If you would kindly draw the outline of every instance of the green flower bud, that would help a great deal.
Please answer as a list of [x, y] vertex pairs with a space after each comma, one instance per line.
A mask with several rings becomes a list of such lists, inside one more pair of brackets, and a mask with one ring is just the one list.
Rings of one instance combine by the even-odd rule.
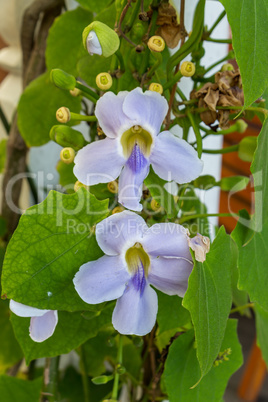
[[63, 148], [60, 153], [60, 158], [65, 164], [69, 164], [73, 162], [75, 157], [75, 152], [73, 148], [67, 147], [65, 148]]
[[126, 372], [126, 368], [123, 366], [119, 364], [116, 366], [116, 372], [120, 375], [124, 374]]
[[223, 64], [223, 65], [221, 69], [221, 71], [232, 71], [234, 70], [234, 66], [230, 63], [227, 63]]
[[248, 136], [244, 138], [243, 138], [239, 144], [238, 153], [239, 158], [244, 161], [248, 162], [252, 162], [253, 158], [257, 145], [257, 137], [252, 136]]
[[75, 130], [68, 126], [58, 125], [54, 125], [51, 129], [49, 134], [51, 139], [60, 145], [64, 147], [70, 147], [77, 151], [86, 145], [86, 142], [83, 136], [79, 131]]
[[195, 66], [192, 62], [186, 61], [182, 63], [180, 70], [182, 75], [186, 77], [190, 77], [194, 75], [195, 73]]
[[71, 118], [71, 114], [69, 109], [65, 107], [62, 107], [58, 109], [56, 113], [56, 119], [61, 123], [65, 123], [69, 122]]
[[115, 31], [103, 23], [98, 21], [94, 21], [84, 29], [82, 36], [83, 40], [83, 44], [86, 50], [91, 54], [97, 54], [105, 56], [103, 57], [108, 57], [115, 53], [119, 49], [120, 42], [119, 38]]
[[109, 73], [103, 72], [104, 73], [99, 73], [96, 77], [96, 85], [102, 90], [107, 90], [111, 88], [113, 82], [112, 79], [111, 75]]
[[91, 380], [95, 385], [99, 385], [108, 383], [109, 381], [113, 380], [114, 376], [112, 375], [108, 376], [104, 375], [96, 377], [95, 377]]
[[150, 92], [151, 91], [158, 92], [160, 94], [164, 93], [163, 92], [163, 88], [161, 84], [157, 83], [151, 83], [149, 87]]
[[71, 75], [60, 69], [53, 69], [52, 71], [51, 69], [50, 78], [51, 82], [55, 84], [58, 88], [68, 90], [74, 90], [74, 89], [76, 85], [76, 81], [75, 77]]
[[240, 120], [237, 120], [235, 124], [236, 126], [236, 131], [240, 133], [244, 133], [248, 127], [248, 124], [242, 119], [238, 119]]
[[150, 50], [154, 52], [161, 52], [163, 51], [165, 47], [165, 43], [164, 39], [160, 36], [152, 36], [149, 40], [147, 44]]

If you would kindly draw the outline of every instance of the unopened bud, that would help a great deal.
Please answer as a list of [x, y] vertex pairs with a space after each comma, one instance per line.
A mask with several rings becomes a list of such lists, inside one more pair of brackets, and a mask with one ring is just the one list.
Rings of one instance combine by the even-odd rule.
[[112, 214], [120, 213], [121, 212], [125, 210], [123, 209], [125, 208], [119, 206], [115, 207], [112, 211]]
[[126, 368], [120, 364], [117, 364], [116, 368], [116, 372], [120, 375], [124, 374], [126, 372]]
[[247, 129], [248, 128], [248, 124], [242, 119], [238, 119], [235, 124], [236, 126], [236, 131], [240, 133], [244, 133]]
[[189, 247], [193, 250], [195, 255], [195, 259], [200, 262], [204, 262], [206, 258], [206, 253], [208, 253], [210, 249], [210, 240], [209, 238], [198, 233], [195, 237], [192, 238], [188, 237], [188, 243]]
[[151, 202], [151, 206], [152, 210], [156, 212], [160, 212], [162, 209], [161, 205], [154, 199], [152, 199]]
[[112, 79], [111, 75], [109, 73], [103, 72], [105, 73], [99, 73], [96, 77], [96, 84], [98, 87], [99, 88], [103, 90], [107, 90], [111, 88], [113, 82]]
[[156, 52], [161, 52], [163, 51], [165, 47], [165, 43], [164, 39], [160, 36], [152, 36], [149, 40], [147, 44], [150, 50]]
[[95, 385], [99, 385], [108, 383], [109, 381], [113, 380], [114, 376], [112, 375], [108, 376], [104, 375], [96, 377], [95, 377], [91, 380]]
[[158, 92], [160, 94], [164, 93], [163, 92], [163, 88], [161, 84], [157, 83], [151, 83], [149, 87], [150, 92], [151, 91]]
[[88, 189], [88, 186], [85, 185], [79, 181], [76, 181], [74, 185], [74, 191], [77, 192], [80, 188], [84, 187], [82, 188]]
[[83, 44], [85, 48], [91, 55], [94, 54], [103, 55], [104, 57], [108, 57], [114, 54], [118, 50], [120, 43], [119, 37], [118, 37], [117, 33], [105, 24], [99, 21], [94, 21], [84, 29], [82, 36], [83, 40]]
[[234, 66], [230, 63], [226, 63], [222, 65], [221, 69], [222, 73], [224, 71], [232, 71], [234, 70]]
[[71, 117], [70, 110], [66, 107], [62, 107], [58, 109], [56, 113], [56, 119], [61, 123], [66, 123], [70, 121]]
[[71, 75], [60, 69], [53, 69], [52, 71], [51, 69], [50, 78], [51, 82], [55, 84], [58, 88], [68, 90], [74, 90], [74, 89], [76, 85], [76, 81], [75, 77]]
[[75, 130], [68, 126], [60, 125], [56, 125], [51, 128], [50, 133], [50, 135], [49, 133], [51, 139], [60, 145], [64, 147], [70, 147], [77, 151], [86, 145], [86, 144], [85, 140], [83, 136], [79, 131]]
[[244, 161], [248, 162], [252, 162], [253, 158], [257, 145], [257, 137], [251, 136], [247, 136], [241, 140], [239, 144], [238, 153], [239, 158]]
[[192, 62], [186, 61], [182, 63], [180, 69], [182, 75], [186, 77], [190, 77], [194, 75], [195, 73], [195, 66]]
[[72, 89], [74, 90], [70, 90], [70, 94], [74, 97], [76, 97], [82, 94], [82, 91], [80, 89], [76, 88]]
[[109, 182], [107, 185], [108, 190], [112, 193], [114, 194], [118, 193], [118, 185], [117, 181], [111, 181], [113, 182]]
[[73, 162], [75, 157], [75, 153], [74, 149], [69, 147], [66, 147], [62, 149], [60, 153], [60, 158], [64, 163], [69, 164]]

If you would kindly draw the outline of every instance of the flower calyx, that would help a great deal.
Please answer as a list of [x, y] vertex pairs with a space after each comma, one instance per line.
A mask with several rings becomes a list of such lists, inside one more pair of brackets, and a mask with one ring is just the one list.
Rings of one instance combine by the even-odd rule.
[[150, 50], [154, 52], [161, 52], [163, 51], [165, 47], [165, 43], [164, 39], [160, 36], [156, 36], [156, 35], [150, 38], [147, 44]]
[[149, 90], [152, 91], [156, 92], [160, 94], [164, 93], [163, 92], [163, 88], [161, 84], [157, 83], [151, 83], [149, 87]]
[[120, 41], [117, 33], [105, 24], [99, 21], [94, 21], [84, 29], [82, 36], [84, 48], [89, 52], [90, 56], [94, 54], [103, 55], [104, 57], [108, 57], [115, 53], [119, 49]]
[[182, 63], [180, 69], [182, 76], [189, 77], [193, 76], [195, 73], [195, 67], [194, 63], [187, 61], [186, 61]]
[[96, 85], [97, 85], [99, 89], [103, 90], [107, 90], [111, 88], [113, 82], [112, 77], [109, 73], [103, 72], [104, 73], [99, 73], [96, 77]]
[[50, 78], [51, 82], [55, 84], [54, 85], [61, 89], [68, 90], [74, 90], [76, 85], [76, 81], [75, 77], [71, 75], [60, 69], [53, 69], [52, 71], [51, 69]]
[[75, 157], [75, 152], [73, 148], [69, 147], [66, 147], [62, 149], [60, 153], [60, 158], [65, 164], [69, 164], [73, 162]]

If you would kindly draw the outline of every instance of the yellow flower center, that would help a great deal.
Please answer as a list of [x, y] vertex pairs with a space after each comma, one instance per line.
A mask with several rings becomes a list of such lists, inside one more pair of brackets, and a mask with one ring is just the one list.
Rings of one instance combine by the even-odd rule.
[[128, 159], [130, 156], [135, 145], [138, 145], [141, 151], [146, 158], [150, 155], [152, 143], [153, 142], [151, 134], [140, 126], [139, 125], [135, 125], [128, 130], [124, 132], [121, 138], [121, 144], [123, 148], [123, 152], [124, 156]]
[[148, 276], [150, 265], [150, 260], [148, 255], [144, 250], [141, 244], [137, 242], [138, 243], [135, 243], [133, 247], [129, 248], [126, 252], [125, 257], [127, 264], [129, 273], [135, 275], [133, 274], [137, 273], [142, 264], [143, 269], [145, 278], [149, 277]]

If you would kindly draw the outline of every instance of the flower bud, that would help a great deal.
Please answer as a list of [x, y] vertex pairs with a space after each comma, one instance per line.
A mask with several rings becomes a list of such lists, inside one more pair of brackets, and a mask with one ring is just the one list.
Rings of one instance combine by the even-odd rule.
[[241, 140], [239, 144], [238, 153], [239, 158], [244, 161], [248, 162], [252, 162], [253, 158], [257, 145], [257, 137], [251, 136], [247, 136]]
[[152, 36], [149, 40], [147, 44], [150, 50], [156, 52], [161, 52], [163, 51], [165, 47], [165, 43], [164, 39], [160, 36]]
[[235, 124], [236, 126], [236, 131], [240, 133], [244, 133], [248, 127], [248, 124], [242, 119], [238, 119]]
[[108, 190], [112, 193], [114, 194], [118, 193], [118, 185], [117, 181], [111, 181], [113, 182], [109, 182], [107, 185]]
[[60, 153], [60, 158], [65, 164], [69, 164], [73, 162], [75, 157], [75, 153], [74, 149], [69, 147], [66, 147], [62, 149]]
[[194, 75], [195, 73], [195, 66], [192, 62], [186, 61], [182, 63], [181, 66], [180, 70], [182, 75], [186, 77], [190, 77]]
[[103, 23], [98, 21], [94, 21], [84, 29], [82, 36], [83, 40], [83, 44], [85, 48], [91, 55], [94, 54], [103, 55], [104, 57], [108, 57], [115, 53], [119, 49], [120, 42], [119, 38], [115, 31]]
[[58, 109], [56, 113], [56, 119], [61, 123], [66, 123], [70, 121], [71, 117], [70, 110], [66, 107], [62, 107]]
[[120, 206], [115, 207], [112, 211], [112, 214], [119, 213], [124, 211], [124, 208]]
[[151, 91], [158, 92], [160, 94], [164, 93], [163, 92], [163, 88], [161, 84], [157, 83], [151, 83], [149, 87], [150, 92]]
[[222, 71], [232, 71], [234, 70], [234, 66], [230, 63], [226, 63], [222, 65], [221, 70]]
[[79, 181], [76, 181], [74, 185], [74, 191], [77, 192], [80, 188], [84, 187], [82, 188], [88, 189], [88, 186], [85, 185]]
[[76, 81], [75, 77], [71, 75], [60, 69], [53, 69], [52, 71], [51, 69], [50, 78], [51, 82], [55, 84], [58, 88], [68, 90], [74, 90], [74, 89], [76, 85]]
[[70, 94], [74, 97], [76, 97], [80, 95], [81, 95], [82, 91], [80, 89], [76, 88], [72, 89], [74, 90], [70, 90]]
[[96, 84], [98, 87], [99, 88], [103, 90], [109, 90], [112, 85], [112, 78], [110, 74], [105, 72], [103, 73], [99, 73], [96, 77]]
[[158, 212], [160, 212], [162, 209], [161, 205], [154, 199], [152, 199], [151, 203], [151, 207], [153, 211]]
[[114, 376], [112, 375], [108, 376], [104, 375], [96, 377], [95, 377], [91, 380], [94, 384], [98, 385], [105, 384], [112, 380], [113, 380]]
[[87, 144], [86, 143], [82, 134], [76, 130], [75, 130], [68, 126], [58, 125], [54, 125], [51, 129], [49, 134], [51, 139], [60, 145], [64, 147], [70, 147], [77, 151]]

